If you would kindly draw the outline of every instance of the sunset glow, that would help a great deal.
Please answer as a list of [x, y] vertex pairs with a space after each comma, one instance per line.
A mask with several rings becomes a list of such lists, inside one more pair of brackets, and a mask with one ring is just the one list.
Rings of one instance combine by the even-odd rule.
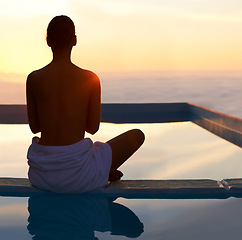
[[70, 16], [76, 25], [76, 32], [78, 39], [78, 44], [75, 48], [72, 56], [73, 62], [82, 67], [98, 71], [121, 71], [200, 70], [242, 70], [242, 2], [234, 0], [228, 2], [224, 0], [218, 1], [171, 0], [167, 1], [149, 0], [137, 1], [119, 0], [115, 1], [107, 0], [100, 1], [96, 0], [86, 1], [65, 0], [41, 1], [24, 0], [24, 1], [11, 0], [6, 2], [2, 0], [0, 18], [2, 23], [0, 29], [2, 33], [0, 43], [0, 73], [26, 74], [47, 64], [51, 59], [51, 53], [45, 42], [46, 28], [53, 16], [62, 14]]

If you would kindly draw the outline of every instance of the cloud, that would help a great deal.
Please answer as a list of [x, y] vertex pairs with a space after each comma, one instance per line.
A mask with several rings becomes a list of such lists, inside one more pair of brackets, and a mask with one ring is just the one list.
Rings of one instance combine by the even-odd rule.
[[23, 76], [18, 74], [10, 74], [6, 75], [4, 74], [0, 74], [0, 104], [25, 104], [26, 102], [25, 95], [25, 82], [24, 80], [20, 82], [19, 79], [23, 79]]

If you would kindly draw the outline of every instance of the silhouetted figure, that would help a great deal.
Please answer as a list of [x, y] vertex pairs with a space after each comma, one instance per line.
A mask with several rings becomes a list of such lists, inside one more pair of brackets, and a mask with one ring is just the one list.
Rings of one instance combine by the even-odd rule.
[[110, 181], [118, 180], [122, 177], [122, 173], [117, 170], [144, 142], [144, 136], [143, 132], [137, 129], [131, 130], [120, 135], [110, 140], [106, 143], [97, 142], [93, 144], [90, 138], [85, 138], [85, 132], [92, 134], [96, 133], [99, 129], [101, 109], [101, 96], [100, 81], [97, 75], [90, 71], [79, 68], [71, 62], [71, 52], [73, 47], [77, 43], [74, 24], [70, 18], [66, 16], [56, 16], [50, 22], [47, 29], [47, 43], [53, 53], [53, 60], [46, 66], [29, 74], [27, 81], [27, 103], [29, 124], [33, 133], [42, 133], [40, 138], [34, 137], [28, 152], [29, 174], [29, 178], [33, 185], [43, 189], [58, 192], [83, 192], [90, 191], [106, 184], [109, 178]]
[[93, 196], [89, 194], [75, 195], [65, 195], [49, 194], [51, 195], [38, 196], [29, 198], [28, 206], [29, 216], [28, 220], [29, 224], [27, 228], [29, 232], [33, 237], [34, 240], [46, 240], [50, 239], [67, 240], [77, 239], [88, 240], [93, 240], [96, 239], [93, 231], [105, 232], [110, 231], [112, 235], [122, 235], [128, 237], [135, 238], [139, 236], [143, 233], [143, 225], [135, 214], [128, 208], [120, 204], [112, 202], [112, 200], [101, 196]]

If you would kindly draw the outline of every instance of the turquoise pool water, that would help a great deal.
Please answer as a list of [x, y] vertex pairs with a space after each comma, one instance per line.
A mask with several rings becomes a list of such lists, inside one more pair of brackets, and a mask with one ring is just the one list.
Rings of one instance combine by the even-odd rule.
[[[128, 239], [132, 238], [143, 239], [217, 239], [240, 238], [242, 231], [241, 225], [242, 207], [241, 209], [242, 199], [238, 198], [220, 199], [109, 199], [100, 196], [95, 198], [87, 194], [78, 196], [51, 195], [27, 198], [23, 197], [0, 197], [0, 233], [1, 239], [109, 239]], [[125, 164], [120, 168], [124, 173], [124, 179], [174, 179], [207, 178], [219, 180], [225, 178], [242, 177], [242, 154], [241, 149], [215, 136], [190, 122], [183, 123], [161, 124], [142, 124], [138, 125], [126, 124], [119, 125], [115, 124], [102, 124], [99, 133], [92, 139], [105, 141], [117, 134], [134, 127], [140, 127], [146, 134], [146, 141], [143, 147]], [[0, 125], [0, 159], [1, 163], [0, 176], [4, 177], [27, 177], [26, 151], [32, 137], [27, 125]]]

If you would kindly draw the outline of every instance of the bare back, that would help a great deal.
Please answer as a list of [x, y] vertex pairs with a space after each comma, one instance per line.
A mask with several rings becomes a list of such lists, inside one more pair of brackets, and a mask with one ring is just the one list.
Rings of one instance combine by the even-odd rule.
[[63, 67], [59, 64], [53, 62], [45, 67], [30, 74], [27, 80], [27, 97], [28, 113], [30, 128], [34, 133], [41, 132], [41, 137], [40, 144], [47, 145], [68, 145], [79, 141], [84, 138], [85, 132], [86, 131], [93, 134], [98, 130], [100, 121], [100, 82], [98, 77], [93, 73], [89, 71], [81, 69], [71, 63], [67, 64]]

